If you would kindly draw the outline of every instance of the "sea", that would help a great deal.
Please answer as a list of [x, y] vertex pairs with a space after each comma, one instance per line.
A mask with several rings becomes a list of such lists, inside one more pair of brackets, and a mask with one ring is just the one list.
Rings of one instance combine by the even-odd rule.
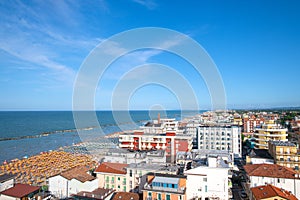
[[[80, 129], [76, 128], [72, 111], [0, 111], [0, 164], [5, 161], [9, 161], [16, 158], [20, 159], [35, 155], [41, 152], [56, 150], [62, 147], [66, 147], [78, 144], [83, 142], [82, 134], [91, 135], [106, 135], [126, 130], [131, 130], [136, 129], [148, 122], [157, 118], [159, 112], [161, 118], [174, 118], [178, 120], [195, 115], [204, 111], [184, 111], [180, 110], [160, 111], [161, 110], [155, 111], [150, 111], [95, 111], [96, 117], [98, 124], [89, 123], [89, 121], [94, 121], [86, 118], [86, 126], [81, 125]], [[130, 115], [130, 118], [125, 117]]]

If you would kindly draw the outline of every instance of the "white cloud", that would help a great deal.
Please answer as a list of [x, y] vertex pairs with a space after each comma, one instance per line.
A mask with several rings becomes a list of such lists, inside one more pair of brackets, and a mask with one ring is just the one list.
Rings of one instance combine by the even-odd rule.
[[133, 0], [133, 2], [137, 3], [143, 6], [144, 6], [150, 10], [152, 10], [156, 8], [158, 6], [157, 3], [156, 3], [152, 0]]

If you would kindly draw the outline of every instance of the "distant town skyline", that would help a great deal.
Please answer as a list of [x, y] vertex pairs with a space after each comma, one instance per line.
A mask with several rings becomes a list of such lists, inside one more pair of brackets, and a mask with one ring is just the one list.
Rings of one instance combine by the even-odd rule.
[[[300, 106], [300, 95], [297, 89], [299, 85], [298, 81], [300, 61], [299, 57], [300, 47], [300, 24], [299, 1], [165, 1], [143, 0], [109, 1], [100, 0], [98, 1], [0, 1], [0, 8], [0, 85], [1, 91], [0, 110], [71, 110], [73, 86], [77, 73], [84, 60], [99, 43], [118, 33], [135, 28], [150, 27], [160, 27], [174, 30], [187, 35], [199, 43], [207, 52], [215, 63], [223, 80], [227, 98], [227, 107], [239, 109], [289, 107], [295, 107]], [[199, 73], [188, 63], [183, 59], [170, 53], [153, 49], [143, 49], [121, 57], [112, 64], [105, 72], [99, 81], [99, 86], [96, 91], [95, 100], [95, 110], [110, 110], [113, 91], [117, 83], [128, 72], [139, 66], [151, 63], [158, 63], [172, 68], [188, 81], [199, 101], [200, 109], [210, 109], [211, 99], [205, 82]], [[127, 100], [131, 110], [164, 109], [181, 109], [180, 99], [167, 88], [156, 84], [150, 84], [139, 88], [133, 92], [131, 99]], [[145, 73], [130, 74], [130, 81], [147, 76], [159, 76], [166, 77], [166, 74], [162, 74], [150, 67]], [[176, 40], [171, 39], [165, 43], [176, 44]], [[181, 82], [173, 82], [174, 86], [180, 86]], [[184, 107], [194, 108], [193, 104]]]

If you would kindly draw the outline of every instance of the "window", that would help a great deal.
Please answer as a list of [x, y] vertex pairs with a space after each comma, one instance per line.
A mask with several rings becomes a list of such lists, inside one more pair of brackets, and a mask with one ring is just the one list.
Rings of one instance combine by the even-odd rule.
[[280, 179], [278, 177], [277, 182], [278, 183], [280, 183]]
[[203, 182], [207, 182], [207, 177], [205, 177], [204, 179], [203, 177]]
[[118, 185], [118, 189], [120, 189], [120, 185]]
[[109, 188], [109, 184], [107, 184], [106, 186], [107, 190]]
[[208, 190], [207, 185], [205, 185], [205, 192], [209, 191]]
[[124, 192], [126, 192], [126, 186], [124, 186], [123, 189]]
[[131, 178], [132, 176], [132, 170], [130, 170], [129, 175]]
[[171, 200], [170, 195], [171, 194], [167, 194], [166, 196], [166, 200]]
[[152, 192], [148, 192], [148, 196], [151, 197], [152, 197]]
[[120, 177], [118, 177], [119, 182], [120, 181]]
[[161, 193], [158, 193], [158, 200], [161, 200]]

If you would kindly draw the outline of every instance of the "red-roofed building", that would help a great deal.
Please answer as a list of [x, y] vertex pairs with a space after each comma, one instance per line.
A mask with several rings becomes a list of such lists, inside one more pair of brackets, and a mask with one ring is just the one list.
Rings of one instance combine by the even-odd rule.
[[282, 188], [288, 191], [290, 191], [298, 198], [300, 198], [300, 181], [299, 174], [294, 170], [293, 169], [275, 164], [255, 164], [251, 165], [245, 165], [244, 168], [246, 172], [247, 176], [247, 178], [249, 181], [247, 185], [248, 189], [254, 187], [260, 186], [261, 185], [270, 184], [280, 188]]
[[297, 200], [297, 198], [292, 194], [288, 191], [274, 186], [269, 184], [268, 185], [260, 186], [255, 187], [251, 188], [251, 196], [253, 200], [273, 200], [277, 199], [290, 200]]
[[10, 189], [5, 190], [0, 193], [0, 199], [20, 199], [24, 200], [32, 197], [36, 194], [39, 193], [40, 187], [36, 186], [32, 186], [27, 184], [15, 184], [14, 187], [8, 188]]
[[128, 191], [126, 177], [127, 172], [126, 168], [128, 164], [119, 163], [115, 163], [103, 162], [98, 166], [94, 172], [97, 174], [97, 177], [99, 181], [98, 187], [101, 188], [109, 189], [113, 189], [117, 191], [124, 191], [124, 192]]

